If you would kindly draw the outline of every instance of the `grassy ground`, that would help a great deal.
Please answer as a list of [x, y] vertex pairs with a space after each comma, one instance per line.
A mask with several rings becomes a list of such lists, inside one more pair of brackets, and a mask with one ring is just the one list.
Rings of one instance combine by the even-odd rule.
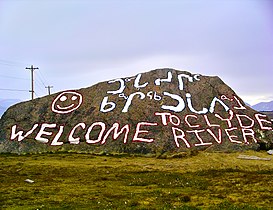
[[[70, 153], [58, 154], [20, 155], [0, 155], [0, 180], [1, 184], [0, 203], [2, 209], [220, 209], [273, 209], [273, 160], [269, 161], [236, 159], [240, 153], [208, 153], [202, 152], [197, 155], [180, 158], [173, 158], [161, 159], [153, 157], [111, 156], [98, 156], [87, 154], [74, 154]], [[242, 154], [264, 157], [272, 157], [263, 152], [248, 152]], [[32, 184], [25, 182], [25, 179], [35, 180]]]

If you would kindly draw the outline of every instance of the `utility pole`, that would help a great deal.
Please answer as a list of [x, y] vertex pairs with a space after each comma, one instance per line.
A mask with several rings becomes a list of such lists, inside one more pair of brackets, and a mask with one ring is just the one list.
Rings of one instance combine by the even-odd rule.
[[50, 89], [54, 87], [52, 86], [46, 86], [45, 88], [49, 89], [48, 90], [48, 95], [52, 94], [50, 93]]
[[27, 69], [31, 71], [31, 91], [30, 91], [32, 94], [31, 93], [32, 97], [32, 101], [34, 98], [34, 70], [40, 69], [37, 67], [33, 67], [33, 66], [32, 64], [30, 68], [26, 67], [25, 69]]

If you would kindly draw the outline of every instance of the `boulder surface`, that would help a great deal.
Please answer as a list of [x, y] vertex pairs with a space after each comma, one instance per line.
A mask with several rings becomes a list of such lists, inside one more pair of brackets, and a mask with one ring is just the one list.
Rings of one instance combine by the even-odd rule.
[[265, 114], [260, 113], [248, 107], [236, 93], [217, 76], [208, 76], [172, 69], [157, 69], [146, 73], [141, 73], [132, 77], [115, 79], [77, 90], [68, 90], [51, 95], [25, 102], [19, 103], [9, 108], [0, 119], [0, 152], [24, 153], [30, 152], [67, 151], [90, 152], [106, 152], [154, 154], [173, 153], [192, 150], [227, 151], [250, 149], [269, 149], [273, 147], [273, 140], [272, 123]]

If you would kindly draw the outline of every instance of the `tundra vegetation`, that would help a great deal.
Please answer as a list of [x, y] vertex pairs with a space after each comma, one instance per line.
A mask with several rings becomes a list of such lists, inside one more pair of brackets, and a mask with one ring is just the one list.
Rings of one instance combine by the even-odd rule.
[[[108, 154], [102, 152], [98, 154], [63, 152], [35, 154], [0, 154], [0, 180], [1, 184], [0, 201], [1, 209], [216, 209], [271, 209], [273, 201], [273, 160], [268, 161], [256, 160], [246, 160], [236, 158], [241, 154], [266, 158], [271, 157], [265, 152], [258, 152], [250, 151], [227, 153], [219, 153], [197, 152], [192, 151], [187, 153], [148, 155]], [[33, 183], [25, 182], [26, 179], [33, 180]]]

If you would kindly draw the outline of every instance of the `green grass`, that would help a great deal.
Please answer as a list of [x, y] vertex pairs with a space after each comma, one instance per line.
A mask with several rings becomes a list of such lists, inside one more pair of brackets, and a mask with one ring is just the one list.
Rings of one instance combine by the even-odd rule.
[[[241, 209], [273, 209], [273, 160], [269, 161], [247, 160], [237, 159], [238, 153], [209, 153], [201, 152], [197, 155], [178, 158], [163, 158], [119, 155], [100, 155], [67, 153], [51, 154], [18, 155], [4, 154], [0, 155], [0, 180], [1, 184], [0, 203], [2, 209], [188, 209], [213, 209], [217, 210], [224, 209], [234, 210]], [[271, 157], [264, 152], [254, 152], [248, 151], [243, 154], [265, 157]], [[23, 180], [30, 179], [36, 181], [31, 184]]]

